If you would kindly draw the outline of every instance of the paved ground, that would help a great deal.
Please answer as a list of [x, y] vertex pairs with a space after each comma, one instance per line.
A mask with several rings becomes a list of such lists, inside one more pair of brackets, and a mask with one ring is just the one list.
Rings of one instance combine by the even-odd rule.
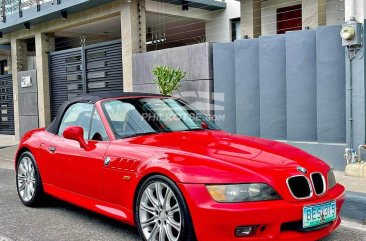
[[9, 147], [7, 146], [17, 145], [18, 143], [19, 142], [15, 140], [15, 136], [11, 135], [1, 135], [0, 133], [0, 148]]
[[[13, 165], [8, 165], [8, 169], [0, 168], [0, 241], [53, 241], [73, 240], [77, 241], [92, 240], [106, 240], [111, 241], [115, 240], [134, 241], [139, 240], [135, 229], [121, 223], [90, 212], [63, 202], [51, 198], [46, 206], [39, 208], [28, 208], [22, 205], [16, 193], [14, 174], [11, 169]], [[366, 241], [366, 226], [360, 224], [355, 222], [345, 221], [339, 229], [333, 234], [321, 241]], [[364, 209], [357, 209], [360, 212], [366, 213]]]
[[366, 178], [354, 177], [349, 176], [345, 176], [345, 172], [343, 171], [334, 171], [336, 178], [338, 182], [345, 186], [346, 190], [357, 193], [365, 193], [366, 195]]

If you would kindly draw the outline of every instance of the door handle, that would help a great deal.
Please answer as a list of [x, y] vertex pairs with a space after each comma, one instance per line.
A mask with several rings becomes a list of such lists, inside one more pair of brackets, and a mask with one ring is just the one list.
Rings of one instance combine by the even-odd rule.
[[49, 146], [48, 149], [51, 153], [54, 153], [56, 151], [56, 147], [54, 146]]

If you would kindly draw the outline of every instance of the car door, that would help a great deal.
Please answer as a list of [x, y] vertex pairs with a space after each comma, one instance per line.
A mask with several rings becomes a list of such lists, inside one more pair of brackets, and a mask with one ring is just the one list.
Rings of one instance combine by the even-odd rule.
[[[136, 169], [141, 162], [135, 157], [139, 155], [129, 143], [128, 141], [119, 141], [116, 143], [112, 143], [106, 154], [110, 161], [103, 167], [103, 181], [104, 197], [106, 201], [114, 204], [123, 206], [130, 201], [134, 191], [130, 181], [131, 177], [135, 175]], [[123, 139], [131, 135], [141, 132], [149, 132], [154, 131], [139, 113], [132, 104], [123, 102], [116, 100], [112, 100], [104, 103], [105, 114], [113, 131], [118, 139]]]
[[[102, 195], [101, 176], [101, 170], [104, 164], [104, 155], [110, 143], [98, 113], [94, 105], [86, 103], [76, 103], [69, 107], [65, 113], [59, 127], [58, 135], [53, 138], [50, 142], [49, 149], [53, 156], [52, 161], [53, 174], [52, 184], [58, 187], [71, 192], [94, 198], [101, 199]], [[87, 148], [81, 148], [79, 143], [74, 140], [67, 139], [63, 137], [63, 131], [69, 126], [79, 126], [83, 128], [84, 132], [84, 138], [87, 143]]]

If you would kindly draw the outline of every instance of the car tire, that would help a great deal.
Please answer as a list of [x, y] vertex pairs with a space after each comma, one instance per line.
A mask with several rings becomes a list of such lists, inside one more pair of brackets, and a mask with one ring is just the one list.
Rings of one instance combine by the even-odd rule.
[[17, 162], [16, 177], [16, 183], [18, 194], [22, 203], [26, 206], [30, 207], [34, 207], [40, 205], [44, 197], [43, 187], [38, 167], [35, 159], [31, 152], [27, 151], [21, 154]]
[[[145, 241], [150, 240], [189, 241], [195, 240], [194, 229], [188, 207], [184, 198], [181, 192], [175, 183], [168, 178], [160, 175], [155, 175], [146, 179], [142, 184], [138, 190], [138, 195], [135, 204], [135, 221], [141, 239]], [[157, 199], [157, 189], [161, 194]], [[159, 239], [162, 234], [164, 238]], [[150, 235], [156, 235], [151, 237]]]

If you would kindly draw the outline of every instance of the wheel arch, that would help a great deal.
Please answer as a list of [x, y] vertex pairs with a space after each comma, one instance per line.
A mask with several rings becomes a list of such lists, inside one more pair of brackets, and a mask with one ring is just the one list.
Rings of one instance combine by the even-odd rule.
[[15, 157], [15, 163], [14, 161], [15, 166], [15, 170], [17, 170], [18, 166], [18, 164], [20, 157], [24, 152], [28, 152], [32, 153], [29, 147], [25, 146], [23, 146], [19, 149], [18, 150]]

